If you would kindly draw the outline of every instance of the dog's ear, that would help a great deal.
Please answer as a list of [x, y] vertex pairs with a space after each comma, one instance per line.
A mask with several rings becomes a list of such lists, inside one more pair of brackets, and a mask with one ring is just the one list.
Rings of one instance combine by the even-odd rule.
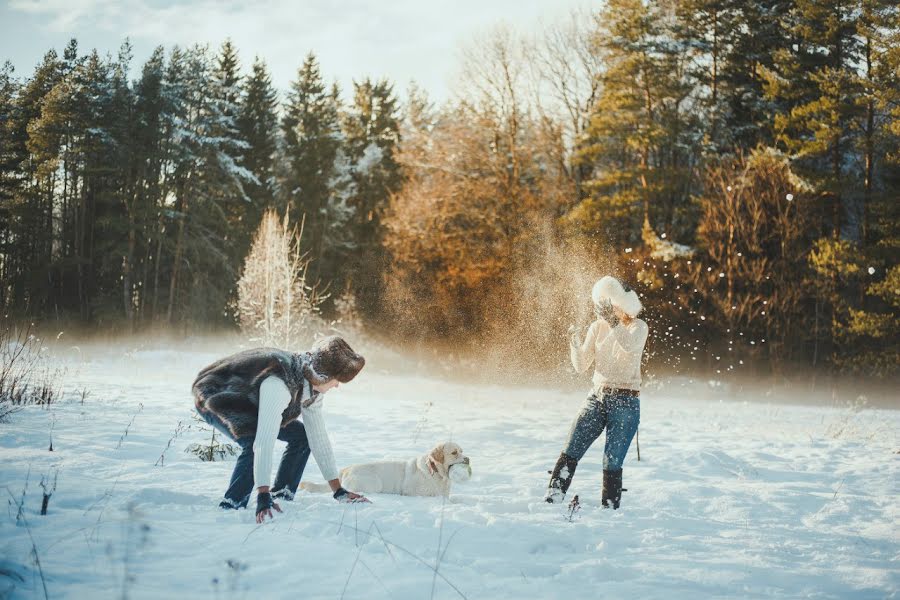
[[429, 456], [436, 464], [443, 465], [445, 457], [443, 444], [437, 446], [430, 452]]

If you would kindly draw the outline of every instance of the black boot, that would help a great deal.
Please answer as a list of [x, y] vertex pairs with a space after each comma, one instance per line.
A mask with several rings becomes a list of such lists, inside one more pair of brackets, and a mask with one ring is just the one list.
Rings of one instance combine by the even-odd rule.
[[553, 470], [550, 471], [551, 477], [545, 498], [545, 501], [549, 503], [559, 502], [563, 500], [572, 480], [578, 461], [562, 452]]
[[604, 508], [608, 508], [619, 509], [622, 490], [622, 469], [617, 469], [613, 470], [603, 470], [602, 504]]

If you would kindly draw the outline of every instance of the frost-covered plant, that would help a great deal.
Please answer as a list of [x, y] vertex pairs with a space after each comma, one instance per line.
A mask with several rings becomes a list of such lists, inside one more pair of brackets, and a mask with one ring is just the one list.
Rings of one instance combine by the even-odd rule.
[[825, 429], [825, 436], [834, 439], [855, 439], [870, 440], [878, 438], [891, 429], [880, 418], [877, 411], [870, 410], [867, 396], [861, 395], [852, 400], [846, 401], [843, 405], [843, 409]]
[[19, 328], [4, 322], [0, 327], [0, 422], [25, 405], [36, 405], [47, 406], [58, 399], [62, 390], [62, 381], [66, 369], [54, 365], [49, 361], [47, 349], [41, 340], [32, 333], [32, 324]]
[[301, 250], [300, 241], [303, 230], [291, 226], [287, 217], [279, 218], [275, 210], [268, 210], [264, 216], [245, 262], [243, 273], [238, 283], [237, 313], [241, 328], [253, 342], [287, 348], [296, 347], [306, 338], [312, 338], [310, 331], [319, 314], [319, 307], [324, 298], [315, 287], [308, 285], [306, 278], [308, 262]]

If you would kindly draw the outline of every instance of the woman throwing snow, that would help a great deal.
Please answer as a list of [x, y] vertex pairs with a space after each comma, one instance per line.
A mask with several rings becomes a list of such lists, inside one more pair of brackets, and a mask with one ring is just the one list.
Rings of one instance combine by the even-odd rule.
[[550, 503], [562, 501], [570, 485], [579, 461], [605, 428], [607, 433], [604, 451], [602, 501], [603, 506], [617, 509], [620, 503], [622, 488], [622, 465], [640, 420], [639, 390], [641, 383], [640, 367], [643, 350], [648, 334], [648, 325], [642, 320], [636, 318], [642, 307], [636, 293], [613, 277], [605, 276], [593, 286], [592, 297], [597, 318], [590, 326], [584, 341], [579, 341], [574, 327], [570, 327], [570, 351], [572, 363], [576, 371], [582, 373], [594, 362], [593, 389], [581, 411], [573, 423], [565, 450], [560, 456], [553, 470], [545, 499]]
[[[272, 517], [272, 509], [282, 511], [274, 499], [292, 500], [311, 451], [322, 474], [329, 482], [336, 500], [343, 502], [368, 501], [364, 497], [342, 488], [322, 413], [323, 397], [327, 391], [353, 379], [364, 366], [365, 360], [340, 337], [332, 336], [318, 341], [310, 352], [296, 353], [270, 348], [248, 350], [219, 360], [200, 371], [192, 387], [197, 411], [210, 424], [235, 441], [242, 449], [220, 507], [228, 509], [246, 508], [255, 483], [257, 490], [256, 520], [261, 523], [266, 516]], [[271, 479], [273, 448], [276, 438], [287, 443], [273, 485]]]

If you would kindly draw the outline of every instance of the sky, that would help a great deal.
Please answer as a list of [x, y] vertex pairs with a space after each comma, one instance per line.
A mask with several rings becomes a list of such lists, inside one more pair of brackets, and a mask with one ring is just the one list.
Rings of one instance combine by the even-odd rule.
[[188, 45], [199, 42], [216, 48], [229, 37], [239, 50], [243, 68], [248, 69], [255, 54], [266, 60], [277, 88], [285, 91], [309, 50], [318, 56], [325, 79], [337, 80], [346, 95], [354, 79], [388, 77], [400, 92], [413, 80], [436, 101], [450, 98], [460, 62], [460, 49], [477, 36], [502, 23], [524, 33], [539, 31], [542, 25], [559, 20], [575, 9], [597, 6], [601, 0], [339, 0], [265, 0], [261, 2], [236, 2], [232, 0], [183, 2], [163, 0], [0, 0], [0, 62], [10, 59], [20, 77], [28, 76], [49, 48], [61, 51], [73, 36], [84, 54], [94, 48], [114, 55], [125, 37], [130, 39], [134, 49], [133, 77], [156, 45]]

